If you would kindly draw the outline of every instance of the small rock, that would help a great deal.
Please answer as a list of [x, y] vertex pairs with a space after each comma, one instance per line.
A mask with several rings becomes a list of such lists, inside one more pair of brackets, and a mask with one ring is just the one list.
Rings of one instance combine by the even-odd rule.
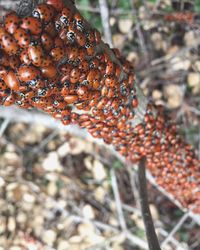
[[50, 182], [47, 186], [47, 191], [48, 195], [53, 196], [55, 196], [58, 190], [57, 186], [55, 182]]
[[114, 46], [120, 49], [123, 47], [124, 41], [124, 35], [120, 34], [116, 34], [114, 35], [113, 36], [113, 42]]
[[83, 216], [88, 219], [94, 219], [95, 218], [95, 214], [93, 208], [89, 205], [85, 205], [82, 210]]
[[118, 24], [119, 28], [119, 30], [122, 32], [120, 33], [126, 34], [130, 31], [133, 24], [133, 21], [130, 19], [120, 19]]
[[194, 72], [192, 72], [188, 74], [188, 78], [187, 79], [188, 85], [192, 88], [192, 92], [193, 94], [197, 94], [200, 93], [200, 73]]
[[149, 206], [152, 217], [154, 220], [159, 220], [159, 214], [157, 209], [154, 204], [150, 204]]
[[101, 187], [99, 187], [95, 189], [94, 194], [96, 200], [100, 202], [103, 202], [105, 198], [106, 194], [105, 189]]
[[197, 38], [195, 36], [195, 32], [193, 30], [189, 30], [191, 31], [186, 32], [184, 36], [185, 45], [188, 47], [194, 47], [197, 43]]
[[55, 241], [57, 236], [55, 231], [51, 230], [46, 230], [48, 231], [43, 232], [42, 239], [47, 245], [48, 243], [48, 246], [53, 246], [53, 244]]
[[107, 175], [105, 169], [103, 165], [100, 161], [96, 160], [94, 160], [92, 172], [94, 179], [95, 179], [99, 181], [104, 181], [102, 180], [106, 179]]
[[65, 157], [70, 151], [70, 147], [68, 142], [65, 143], [58, 148], [57, 152], [60, 157]]
[[68, 242], [69, 241], [61, 240], [58, 244], [57, 250], [70, 250], [70, 246]]
[[60, 163], [59, 161], [58, 154], [55, 152], [51, 152], [51, 154], [50, 152], [44, 160], [42, 164], [42, 167], [47, 171], [56, 171], [61, 172], [63, 168]]
[[23, 200], [28, 203], [34, 203], [36, 199], [35, 198], [34, 196], [28, 193], [25, 193], [23, 196]]
[[173, 109], [176, 108], [180, 107], [181, 104], [183, 99], [183, 91], [182, 87], [174, 84], [169, 84], [171, 85], [167, 85], [164, 89], [164, 94], [167, 99], [167, 101], [168, 107]]
[[87, 235], [95, 232], [95, 230], [94, 226], [90, 223], [83, 223], [79, 224], [79, 225], [77, 229], [80, 235], [84, 237], [84, 236], [88, 236]]
[[3, 178], [1, 176], [0, 179], [0, 188], [2, 188], [5, 184], [5, 182]]
[[159, 90], [155, 89], [154, 91], [153, 89], [152, 96], [153, 100], [156, 100], [154, 101], [158, 100], [162, 98], [162, 92]]
[[14, 231], [16, 227], [16, 223], [14, 217], [9, 217], [8, 219], [8, 223], [7, 227], [10, 232], [13, 232]]
[[176, 71], [181, 70], [187, 70], [189, 69], [191, 65], [191, 61], [187, 59], [183, 60], [183, 58], [178, 57], [174, 57], [174, 58], [170, 60], [171, 65], [172, 69]]

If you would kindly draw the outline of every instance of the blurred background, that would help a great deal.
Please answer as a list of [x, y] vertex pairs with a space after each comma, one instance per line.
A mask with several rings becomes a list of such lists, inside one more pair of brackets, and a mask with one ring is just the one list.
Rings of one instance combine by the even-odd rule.
[[[0, 250], [93, 250], [112, 250], [147, 249], [145, 233], [137, 198], [138, 194], [136, 179], [134, 170], [122, 162], [110, 151], [98, 143], [94, 143], [83, 131], [68, 129], [53, 121], [42, 113], [36, 112], [30, 114], [23, 110], [19, 112], [14, 109], [7, 111], [0, 109]], [[83, 15], [94, 26], [102, 32], [105, 41], [118, 48], [134, 65], [138, 81], [146, 96], [151, 100], [166, 107], [173, 121], [178, 122], [179, 130], [185, 140], [193, 145], [200, 159], [200, 23], [200, 0], [133, 0], [76, 0], [76, 4]], [[162, 192], [158, 186], [149, 179], [148, 186], [150, 206], [157, 234], [164, 250], [200, 250], [200, 234], [199, 219], [180, 207], [174, 198]], [[167, 21], [165, 16], [171, 13], [188, 11], [196, 14], [193, 22], [183, 22]], [[4, 15], [8, 9], [15, 9], [18, 1], [0, 0], [0, 17]]]

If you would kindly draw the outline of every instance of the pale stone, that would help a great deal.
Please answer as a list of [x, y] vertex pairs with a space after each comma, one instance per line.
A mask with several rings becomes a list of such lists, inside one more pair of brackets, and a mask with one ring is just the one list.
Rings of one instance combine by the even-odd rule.
[[23, 200], [28, 203], [34, 203], [36, 199], [34, 196], [28, 193], [25, 193], [23, 196]]
[[51, 171], [49, 172], [56, 171], [61, 172], [63, 168], [60, 163], [59, 161], [58, 154], [55, 152], [51, 152], [51, 154], [50, 152], [44, 160], [42, 164], [42, 167], [47, 171]]
[[70, 250], [71, 249], [69, 244], [68, 241], [62, 240], [58, 243], [58, 245], [57, 250]]
[[118, 24], [119, 26], [119, 31], [120, 29], [121, 33], [126, 34], [129, 32], [130, 32], [131, 28], [133, 24], [133, 21], [130, 19], [120, 19]]
[[191, 87], [200, 86], [200, 73], [194, 72], [192, 72], [188, 74], [188, 79], [187, 77], [188, 85]]
[[196, 61], [193, 66], [194, 70], [200, 72], [200, 61]]
[[100, 202], [103, 202], [105, 198], [106, 194], [105, 190], [103, 189], [105, 188], [99, 187], [95, 189], [94, 194], [96, 200]]
[[14, 231], [16, 227], [16, 223], [14, 217], [9, 217], [8, 220], [8, 225], [7, 226], [9, 231], [13, 232]]
[[56, 239], [56, 235], [57, 236], [55, 231], [51, 230], [48, 230], [44, 232], [42, 236], [42, 240], [47, 244], [51, 246], [52, 246]]
[[84, 165], [85, 165], [87, 169], [91, 171], [93, 167], [93, 163], [92, 162], [93, 160], [91, 156], [87, 156], [89, 157], [85, 157], [84, 160]]
[[186, 46], [190, 47], [194, 47], [197, 43], [197, 38], [195, 36], [195, 32], [193, 30], [189, 30], [191, 31], [186, 32], [184, 36], [184, 39]]
[[83, 216], [88, 219], [94, 219], [95, 218], [95, 214], [93, 208], [89, 205], [85, 205], [82, 210]]
[[0, 188], [2, 188], [5, 184], [5, 182], [3, 178], [1, 176], [0, 179]]
[[80, 235], [83, 236], [83, 237], [88, 235], [89, 234], [94, 233], [95, 229], [93, 225], [90, 223], [83, 223], [79, 224], [79, 225], [77, 229]]
[[107, 175], [105, 169], [103, 165], [100, 161], [96, 160], [94, 160], [93, 165], [92, 172], [94, 179], [99, 180], [97, 181], [101, 181], [107, 178]]
[[58, 191], [58, 190], [57, 186], [55, 182], [50, 182], [47, 186], [47, 191], [48, 195], [53, 196], [55, 196]]
[[172, 108], [176, 108], [180, 107], [181, 104], [183, 99], [183, 90], [180, 86], [173, 84], [169, 84], [171, 85], [167, 85], [164, 89], [164, 94], [167, 99], [167, 103], [168, 107], [174, 109]]
[[157, 209], [154, 204], [150, 204], [149, 206], [152, 217], [154, 220], [159, 220], [159, 214]]
[[114, 46], [120, 49], [120, 47], [121, 49], [124, 43], [124, 35], [120, 34], [116, 34], [114, 35], [113, 36], [113, 42]]
[[65, 143], [58, 148], [57, 152], [60, 157], [65, 157], [68, 153], [69, 155], [70, 149], [70, 147], [68, 142]]
[[187, 70], [189, 69], [191, 65], [191, 61], [187, 59], [183, 60], [184, 59], [180, 57], [176, 57], [170, 60], [170, 61], [172, 69], [177, 71], [180, 70]]
[[154, 91], [153, 89], [152, 96], [153, 100], [156, 100], [154, 101], [158, 100], [162, 98], [162, 92], [159, 90], [155, 89]]

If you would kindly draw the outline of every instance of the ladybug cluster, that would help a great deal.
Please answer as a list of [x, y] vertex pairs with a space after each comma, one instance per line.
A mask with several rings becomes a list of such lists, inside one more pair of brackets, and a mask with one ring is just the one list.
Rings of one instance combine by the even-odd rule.
[[142, 120], [136, 126], [135, 122], [138, 118], [139, 102], [137, 90], [134, 81], [134, 70], [131, 64], [123, 58], [117, 49], [110, 49], [107, 44], [102, 42], [100, 33], [91, 27], [75, 8], [75, 6], [63, 4], [62, 0], [47, 0], [47, 2], [39, 5], [34, 9], [31, 16], [20, 18], [14, 11], [4, 17], [4, 22], [0, 27], [0, 104], [6, 106], [15, 104], [22, 108], [37, 108], [42, 110], [57, 119], [61, 120], [64, 125], [77, 124], [83, 128], [87, 128], [93, 137], [104, 139], [105, 143], [113, 145], [115, 149], [132, 162], [137, 162], [145, 155], [147, 160], [147, 166], [156, 178], [158, 183], [179, 200], [183, 206], [191, 208], [195, 212], [200, 213], [200, 194], [199, 185], [200, 175], [198, 162], [191, 147], [183, 143], [176, 133], [176, 126], [166, 123], [162, 108], [156, 108], [150, 103]]
[[200, 18], [199, 14], [191, 12], [178, 12], [174, 13], [165, 15], [165, 20], [170, 21], [174, 21], [182, 23], [186, 23], [191, 25], [192, 24], [196, 24], [194, 23], [199, 22]]

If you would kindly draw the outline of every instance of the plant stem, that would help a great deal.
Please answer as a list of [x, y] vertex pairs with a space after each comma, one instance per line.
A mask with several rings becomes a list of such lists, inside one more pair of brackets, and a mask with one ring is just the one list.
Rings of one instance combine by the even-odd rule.
[[145, 164], [146, 160], [144, 156], [142, 159], [139, 164], [138, 171], [138, 181], [139, 189], [140, 203], [142, 215], [145, 227], [146, 234], [149, 247], [149, 250], [161, 250], [155, 230], [151, 214], [149, 207], [148, 200], [147, 186], [146, 179], [146, 175]]

